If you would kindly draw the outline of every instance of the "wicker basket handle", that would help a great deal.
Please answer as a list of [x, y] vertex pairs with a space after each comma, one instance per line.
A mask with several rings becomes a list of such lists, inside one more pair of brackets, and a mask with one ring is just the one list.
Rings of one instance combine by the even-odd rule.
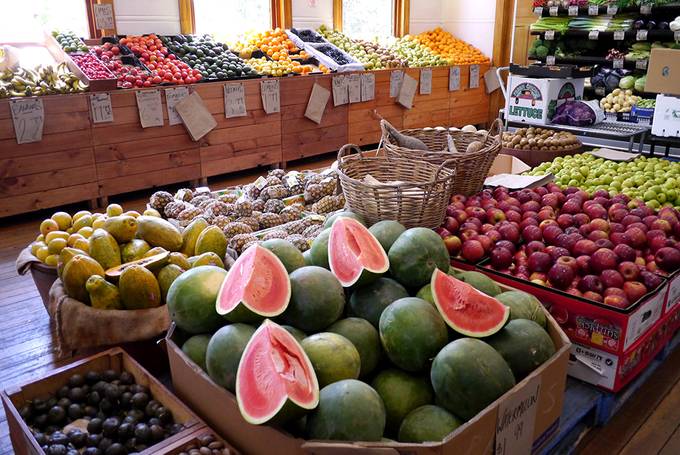
[[445, 160], [444, 162], [440, 164], [436, 171], [434, 176], [434, 180], [435, 182], [439, 180], [439, 175], [442, 169], [446, 167], [451, 164], [455, 164], [457, 161], [456, 157], [451, 159]]
[[356, 152], [360, 155], [360, 159], [363, 159], [364, 157], [363, 153], [359, 146], [355, 144], [345, 144], [339, 149], [337, 157], [338, 164], [340, 163], [342, 158], [351, 154], [352, 150]]
[[503, 125], [502, 121], [498, 118], [496, 118], [492, 123], [492, 124], [487, 132], [487, 138], [489, 135], [494, 136], [499, 136], [503, 129]]

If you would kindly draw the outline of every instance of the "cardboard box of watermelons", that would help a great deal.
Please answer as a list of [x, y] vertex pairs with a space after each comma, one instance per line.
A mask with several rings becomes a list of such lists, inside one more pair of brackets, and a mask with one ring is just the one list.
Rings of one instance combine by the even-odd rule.
[[[557, 430], [563, 402], [570, 346], [569, 340], [549, 313], [543, 309], [547, 321], [547, 331], [555, 346], [556, 353], [515, 386], [468, 421], [449, 434], [443, 441], [417, 444], [388, 441], [374, 442], [357, 442], [306, 440], [294, 436], [279, 427], [267, 425], [253, 425], [245, 421], [241, 415], [234, 395], [216, 383], [196, 364], [186, 356], [181, 347], [186, 338], [173, 324], [166, 337], [166, 341], [173, 385], [176, 394], [215, 430], [242, 452], [255, 455], [260, 454], [407, 454], [411, 455], [440, 454], [458, 454], [462, 451], [469, 454], [528, 453], [541, 447]], [[503, 292], [514, 288], [501, 285]]]

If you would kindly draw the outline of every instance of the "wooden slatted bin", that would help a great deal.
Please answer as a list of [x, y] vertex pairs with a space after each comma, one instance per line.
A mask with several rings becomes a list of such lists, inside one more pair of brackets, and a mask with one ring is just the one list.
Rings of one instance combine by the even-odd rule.
[[11, 115], [9, 100], [0, 100], [0, 217], [7, 216], [87, 200], [96, 199], [98, 193], [89, 114], [89, 106], [87, 95], [77, 94], [42, 97], [44, 109], [44, 120], [42, 141], [18, 145]]
[[206, 426], [203, 426], [194, 431], [193, 433], [179, 440], [174, 441], [166, 446], [155, 451], [156, 454], [168, 455], [193, 454], [192, 450], [199, 449], [206, 437], [213, 438], [213, 440], [224, 447], [217, 449], [221, 455], [239, 455], [239, 452], [225, 440], [215, 434], [213, 430]]
[[461, 127], [468, 124], [475, 124], [486, 123], [489, 119], [489, 96], [486, 92], [485, 84], [483, 75], [489, 68], [489, 64], [479, 65], [479, 88], [469, 89], [470, 65], [464, 65], [460, 66], [460, 83], [461, 89], [456, 91], [450, 92], [449, 105], [449, 126]]
[[163, 107], [164, 126], [158, 127], [142, 128], [134, 90], [111, 92], [111, 100], [114, 122], [94, 124], [92, 132], [99, 185], [99, 194], [104, 197], [142, 189], [149, 189], [157, 186], [199, 179], [201, 170], [199, 148], [199, 142], [193, 142], [182, 124], [169, 126], [164, 89], [160, 88]]
[[448, 68], [436, 67], [430, 69], [432, 73], [432, 86], [430, 94], [420, 94], [420, 76], [422, 73], [422, 69], [407, 69], [405, 73], [419, 81], [419, 85], [414, 98], [412, 109], [404, 109], [403, 118], [403, 129], [419, 128], [439, 126], [448, 126], [449, 120], [449, 103], [450, 93], [448, 90], [448, 76], [449, 72]]
[[[236, 82], [204, 84], [194, 87], [217, 122], [217, 127], [200, 140], [201, 177], [205, 178], [221, 174], [254, 168], [260, 166], [278, 164], [282, 162], [281, 145], [281, 113], [266, 114], [263, 108], [260, 89], [260, 79]], [[241, 117], [225, 118], [224, 86], [231, 84], [244, 84], [247, 116]]]
[[119, 372], [126, 371], [132, 374], [136, 383], [148, 388], [152, 397], [172, 413], [175, 422], [181, 424], [184, 428], [174, 435], [147, 448], [140, 453], [144, 455], [163, 453], [163, 448], [168, 447], [192, 434], [204, 424], [194, 413], [122, 349], [114, 348], [76, 362], [56, 370], [44, 377], [19, 387], [13, 387], [0, 393], [7, 418], [12, 445], [17, 455], [34, 454], [43, 454], [43, 451], [20, 414], [20, 409], [29, 402], [38, 398], [52, 395], [63, 386], [67, 385], [69, 378], [75, 374], [85, 375], [89, 371], [103, 372], [110, 369]]
[[298, 76], [288, 77], [280, 79], [281, 97], [281, 129], [283, 160], [285, 162], [318, 155], [337, 150], [348, 142], [348, 105], [342, 105], [334, 108], [332, 95], [327, 102], [320, 125], [304, 116], [314, 83], [321, 85], [332, 93], [332, 75], [314, 75], [312, 76]]

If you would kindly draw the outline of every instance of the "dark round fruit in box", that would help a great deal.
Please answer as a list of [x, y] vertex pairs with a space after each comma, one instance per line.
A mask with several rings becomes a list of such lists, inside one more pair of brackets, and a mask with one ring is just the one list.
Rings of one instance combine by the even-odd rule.
[[101, 376], [98, 372], [94, 371], [89, 371], [91, 372], [86, 373], [85, 378], [86, 383], [91, 385], [95, 384], [101, 380]]
[[85, 379], [82, 375], [78, 374], [74, 374], [76, 375], [71, 376], [68, 381], [68, 385], [73, 388], [74, 387], [80, 387], [84, 385], [85, 383]]
[[102, 432], [102, 430], [103, 420], [99, 418], [95, 418], [91, 419], [87, 426], [87, 430], [89, 434], [98, 434]]
[[111, 382], [115, 380], [119, 379], [119, 373], [114, 370], [110, 369], [105, 371], [104, 371], [102, 375], [102, 379], [107, 382]]

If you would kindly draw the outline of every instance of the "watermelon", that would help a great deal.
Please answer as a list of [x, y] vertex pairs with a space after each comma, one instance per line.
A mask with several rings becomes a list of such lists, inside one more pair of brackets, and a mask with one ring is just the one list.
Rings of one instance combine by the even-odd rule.
[[511, 321], [497, 333], [485, 341], [499, 352], [509, 365], [513, 372], [518, 382], [547, 360], [555, 353], [555, 347], [548, 333], [539, 325], [533, 321], [525, 319], [510, 320]]
[[203, 370], [206, 371], [206, 352], [211, 336], [208, 334], [198, 334], [200, 335], [195, 335], [187, 339], [183, 344], [181, 348], [185, 355], [186, 355]]
[[385, 251], [389, 251], [389, 250], [396, 240], [406, 229], [403, 225], [396, 221], [388, 220], [384, 220], [376, 223], [369, 228], [369, 230], [377, 239]]
[[346, 210], [344, 210], [329, 216], [325, 221], [323, 227], [325, 228], [329, 228], [340, 218], [349, 218], [353, 219], [357, 221], [363, 225], [365, 225], [363, 218], [359, 215], [353, 212]]
[[446, 325], [437, 311], [432, 305], [422, 299], [407, 297], [398, 300], [389, 305], [382, 313], [379, 324], [379, 330], [381, 342], [391, 362], [406, 371], [415, 372], [421, 371], [427, 368], [431, 360], [448, 341], [448, 337]]
[[285, 267], [288, 273], [290, 273], [296, 269], [305, 266], [305, 258], [298, 248], [289, 241], [282, 239], [270, 239], [261, 243], [261, 246], [269, 250], [278, 257]]
[[495, 297], [502, 292], [500, 286], [490, 278], [480, 272], [472, 271], [463, 271], [454, 276], [454, 277], [464, 282], [469, 284], [476, 289], [492, 297]]
[[509, 390], [515, 385], [515, 379], [511, 370], [507, 363], [499, 353], [487, 343], [474, 338], [461, 338], [446, 345], [435, 357], [431, 367], [430, 376], [436, 399], [436, 403], [442, 406], [450, 412], [466, 421], [471, 419], [487, 406]]
[[231, 312], [248, 314], [253, 313], [258, 316], [273, 317], [283, 313], [289, 303], [291, 295], [291, 286], [287, 271], [283, 263], [272, 251], [256, 244], [247, 249], [235, 262], [230, 269], [222, 285], [216, 300], [216, 311], [228, 319]]
[[328, 255], [330, 269], [344, 287], [350, 287], [358, 281], [364, 271], [379, 274], [385, 273], [389, 268], [389, 261], [387, 255], [378, 241], [365, 226], [352, 218], [340, 217], [332, 224], [328, 245]]
[[235, 383], [238, 365], [243, 352], [248, 342], [255, 331], [253, 327], [246, 324], [236, 323], [221, 328], [211, 337], [207, 347], [205, 362], [208, 374], [214, 382], [232, 392], [235, 390]]
[[360, 354], [350, 340], [339, 334], [327, 332], [322, 332], [310, 336], [304, 339], [300, 344], [312, 363], [320, 387], [345, 379], [355, 379], [359, 377], [361, 365]]
[[304, 332], [292, 326], [288, 325], [281, 325], [281, 327], [282, 327], [294, 336], [298, 342], [302, 342], [307, 336]]
[[246, 346], [239, 362], [236, 379], [236, 397], [240, 412], [246, 421], [252, 424], [262, 424], [272, 420], [280, 422], [299, 416], [299, 412], [316, 408], [319, 402], [319, 388], [317, 378], [311, 363], [301, 346], [289, 332], [270, 320], [265, 320], [255, 332]]
[[434, 270], [438, 269], [445, 272], [449, 270], [450, 260], [448, 251], [441, 237], [432, 230], [424, 228], [410, 228], [400, 235], [391, 247], [388, 254], [390, 266], [390, 275], [406, 287], [416, 290], [429, 283]]
[[351, 310], [353, 314], [370, 322], [374, 327], [378, 328], [380, 317], [385, 308], [395, 301], [402, 298], [409, 296], [408, 291], [400, 284], [396, 281], [389, 278], [382, 277], [372, 283], [357, 287], [352, 293], [349, 302]]
[[191, 334], [197, 334], [212, 332], [223, 325], [225, 321], [216, 311], [215, 304], [221, 286], [227, 273], [224, 269], [214, 266], [200, 266], [185, 272], [174, 280], [168, 291], [167, 298], [167, 304], [170, 317], [180, 329]]
[[381, 345], [378, 331], [366, 320], [361, 318], [351, 317], [337, 321], [327, 328], [327, 331], [341, 335], [348, 339], [355, 347], [359, 353], [361, 362], [360, 377], [364, 377], [372, 373], [379, 361], [381, 356]]
[[404, 419], [399, 429], [398, 437], [400, 442], [406, 442], [419, 443], [431, 441], [441, 441], [449, 434], [462, 424], [460, 420], [446, 410], [438, 406], [432, 405], [423, 405], [410, 412]]
[[500, 330], [505, 324], [509, 316], [509, 308], [502, 304], [498, 300], [479, 291], [470, 285], [436, 269], [432, 275], [431, 286], [432, 295], [439, 312], [449, 326], [457, 332], [463, 335], [480, 338], [492, 335]]
[[330, 269], [328, 253], [328, 245], [331, 229], [329, 228], [322, 231], [313, 241], [309, 251], [310, 252], [309, 256], [311, 263], [309, 264], [327, 269]]
[[540, 302], [533, 296], [525, 292], [519, 291], [507, 291], [496, 296], [496, 299], [510, 308], [509, 320], [522, 319], [526, 319], [531, 320], [537, 323], [542, 327], [546, 327], [547, 321], [544, 311]]
[[416, 376], [397, 369], [385, 369], [376, 375], [371, 384], [381, 397], [385, 406], [386, 414], [386, 431], [396, 435], [403, 420], [411, 411], [421, 406], [433, 403], [433, 392], [428, 378], [423, 376]]

